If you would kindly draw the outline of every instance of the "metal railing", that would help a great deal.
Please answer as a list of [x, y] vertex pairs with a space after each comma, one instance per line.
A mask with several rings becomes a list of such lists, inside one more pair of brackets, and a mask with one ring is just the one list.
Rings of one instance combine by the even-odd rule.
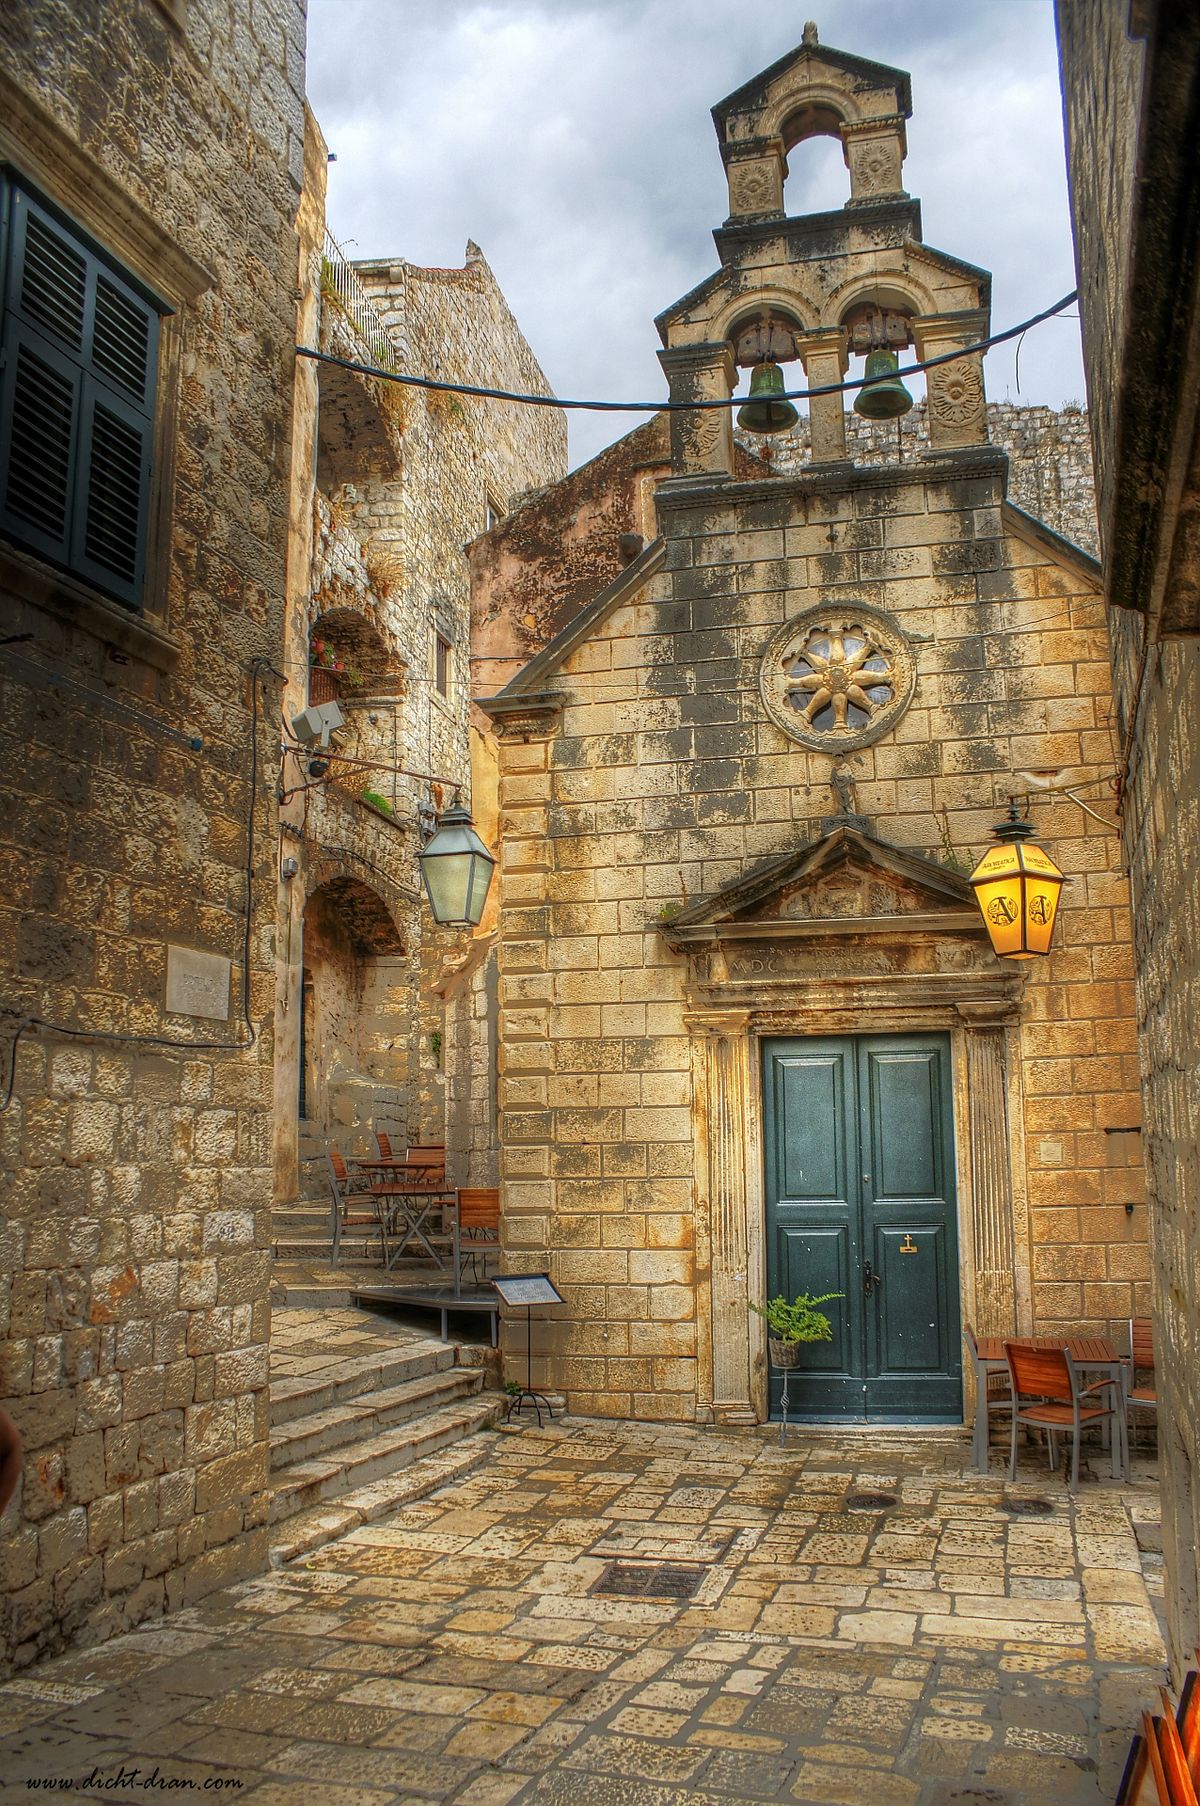
[[357, 277], [342, 248], [326, 227], [321, 268], [321, 293], [323, 303], [330, 303], [344, 314], [367, 349], [372, 362], [386, 369], [399, 363], [398, 347], [391, 333]]

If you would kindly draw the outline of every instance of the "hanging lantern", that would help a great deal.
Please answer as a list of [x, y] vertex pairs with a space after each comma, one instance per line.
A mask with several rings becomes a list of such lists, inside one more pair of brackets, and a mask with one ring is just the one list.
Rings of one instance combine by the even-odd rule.
[[436, 831], [417, 858], [434, 920], [441, 926], [477, 927], [482, 915], [496, 861], [473, 828], [469, 812], [456, 801], [440, 818]]
[[1033, 824], [1018, 817], [1014, 801], [1010, 799], [1009, 816], [992, 830], [998, 843], [984, 855], [970, 878], [996, 956], [1020, 959], [1049, 954], [1064, 876], [1042, 848], [1032, 841]]
[[765, 360], [756, 364], [751, 372], [749, 398], [738, 411], [737, 423], [743, 430], [760, 435], [771, 435], [787, 431], [796, 425], [799, 415], [792, 403], [780, 397], [784, 394], [785, 386], [783, 372], [775, 362]]
[[870, 352], [866, 360], [863, 383], [853, 403], [854, 411], [864, 418], [874, 420], [898, 418], [912, 409], [914, 401], [897, 374], [899, 366], [895, 353], [885, 349], [878, 349]]

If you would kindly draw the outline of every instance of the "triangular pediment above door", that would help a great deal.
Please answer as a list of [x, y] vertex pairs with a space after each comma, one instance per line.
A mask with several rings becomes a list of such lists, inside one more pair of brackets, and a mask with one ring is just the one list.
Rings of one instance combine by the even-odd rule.
[[943, 931], [984, 933], [966, 876], [922, 855], [887, 844], [853, 825], [838, 825], [822, 837], [762, 865], [673, 916], [661, 926], [664, 937], [676, 949], [704, 941], [750, 938], [777, 939], [824, 933]]

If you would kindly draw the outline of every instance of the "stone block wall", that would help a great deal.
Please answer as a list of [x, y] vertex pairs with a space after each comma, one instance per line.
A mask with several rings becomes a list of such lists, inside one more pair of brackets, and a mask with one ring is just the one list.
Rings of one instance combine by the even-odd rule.
[[[495, 1172], [495, 1117], [486, 998], [489, 983], [459, 930], [437, 930], [421, 900], [417, 855], [434, 822], [458, 789], [471, 804], [469, 625], [466, 544], [484, 529], [488, 507], [502, 511], [514, 495], [560, 478], [566, 462], [565, 422], [555, 410], [524, 410], [401, 387], [322, 365], [317, 376], [317, 461], [298, 477], [312, 503], [305, 582], [297, 585], [295, 641], [325, 635], [354, 675], [342, 680], [340, 700], [349, 721], [334, 750], [359, 765], [334, 762], [329, 779], [283, 810], [297, 837], [300, 897], [354, 883], [373, 890], [398, 936], [385, 975], [350, 935], [355, 993], [370, 1002], [369, 1021], [325, 1037], [308, 1117], [319, 1136], [361, 1143], [375, 1121], [406, 1141], [449, 1142], [453, 1177], [483, 1183]], [[395, 369], [542, 393], [549, 387], [476, 246], [460, 270], [428, 270], [396, 260], [330, 269], [328, 244], [323, 260], [323, 172], [314, 153], [305, 198], [322, 219], [311, 232], [306, 267], [313, 298], [320, 292], [320, 323], [310, 328], [335, 355], [378, 364], [385, 342]], [[297, 1169], [295, 1123], [300, 936], [279, 985], [280, 1120], [276, 1123], [278, 1196], [292, 1196], [307, 1177]], [[313, 1022], [331, 1027], [344, 977], [318, 932], [309, 932], [303, 955], [311, 984]], [[437, 638], [448, 648], [444, 686], [438, 687]], [[385, 801], [390, 817], [361, 801], [364, 789]], [[373, 347], [359, 335], [364, 318], [376, 338]]]
[[[1200, 751], [1194, 727], [1200, 691], [1200, 649], [1195, 634], [1197, 477], [1194, 456], [1181, 487], [1167, 472], [1156, 432], [1179, 442], [1181, 476], [1196, 429], [1195, 351], [1176, 356], [1189, 339], [1176, 314], [1195, 307], [1194, 159], [1190, 135], [1172, 133], [1173, 108], [1194, 108], [1198, 51], [1194, 15], [1162, 4], [1129, 9], [1111, 0], [1059, 0], [1056, 6], [1076, 258], [1098, 484], [1098, 510], [1111, 596], [1124, 603], [1109, 613], [1116, 721], [1124, 779], [1122, 827], [1131, 885], [1150, 1206], [1166, 1585], [1165, 1600], [1173, 1665], [1180, 1678], [1200, 1640], [1200, 1080], [1200, 854]], [[1152, 436], [1129, 429], [1134, 394], [1151, 402]], [[1190, 223], [1161, 253], [1162, 221], [1175, 221], [1181, 197]], [[1161, 139], [1152, 165], [1146, 161], [1155, 126]]]
[[[712, 1230], [696, 1165], [695, 988], [659, 929], [675, 913], [762, 862], [817, 836], [838, 807], [828, 755], [794, 743], [764, 712], [758, 681], [764, 647], [784, 619], [817, 602], [864, 601], [888, 612], [917, 640], [916, 696], [891, 733], [847, 755], [855, 807], [881, 839], [970, 871], [1018, 769], [1063, 768], [1081, 784], [1112, 772], [1113, 742], [1104, 614], [1094, 570], [1040, 540], [1002, 507], [1002, 461], [980, 453], [969, 467], [880, 470], [822, 483], [819, 477], [658, 492], [666, 568], [597, 619], [538, 685], [562, 693], [559, 724], [500, 726], [503, 881], [500, 948], [502, 1165], [506, 1249], [514, 1267], [548, 1264], [569, 1303], [546, 1327], [542, 1379], [566, 1390], [576, 1411], [666, 1419], [706, 1415], [705, 1372], [713, 1340], [743, 1327], [706, 1321]], [[1023, 1328], [1112, 1330], [1149, 1295], [1139, 1169], [1114, 1163], [1112, 1130], [1138, 1122], [1130, 931], [1118, 836], [1061, 796], [1035, 806], [1040, 836], [1069, 877], [1053, 958], [1029, 969], [1013, 1050], [1009, 1103], [1016, 1303]], [[1104, 787], [1084, 792], [1105, 814]]]
[[[304, 16], [299, 0], [188, 0], [179, 24], [145, 0], [18, 0], [0, 16], [5, 92], [0, 125], [3, 154], [149, 285], [173, 298], [159, 397], [163, 458], [158, 494], [164, 547], [139, 617], [0, 549], [0, 661], [0, 832], [6, 876], [0, 901], [6, 1090], [14, 1020], [34, 1019], [19, 1037], [11, 1101], [0, 1117], [1, 1200], [0, 1397], [25, 1436], [26, 1473], [0, 1534], [0, 1663], [25, 1663], [71, 1639], [97, 1639], [263, 1566], [267, 1417], [274, 775], [279, 683], [253, 660], [277, 658], [282, 625], [295, 303], [295, 220], [303, 131]], [[229, 960], [228, 1019], [168, 1013], [164, 1004], [168, 944]], [[254, 1041], [242, 1023], [243, 977]]]

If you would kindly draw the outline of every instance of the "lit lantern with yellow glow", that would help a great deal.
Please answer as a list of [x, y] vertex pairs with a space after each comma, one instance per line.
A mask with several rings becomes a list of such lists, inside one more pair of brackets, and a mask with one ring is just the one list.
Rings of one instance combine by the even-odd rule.
[[995, 953], [998, 957], [1022, 959], [1049, 954], [1064, 876], [1042, 848], [1032, 841], [1033, 824], [1018, 817], [1014, 801], [1010, 801], [1009, 817], [993, 829], [998, 844], [987, 852], [969, 878]]

